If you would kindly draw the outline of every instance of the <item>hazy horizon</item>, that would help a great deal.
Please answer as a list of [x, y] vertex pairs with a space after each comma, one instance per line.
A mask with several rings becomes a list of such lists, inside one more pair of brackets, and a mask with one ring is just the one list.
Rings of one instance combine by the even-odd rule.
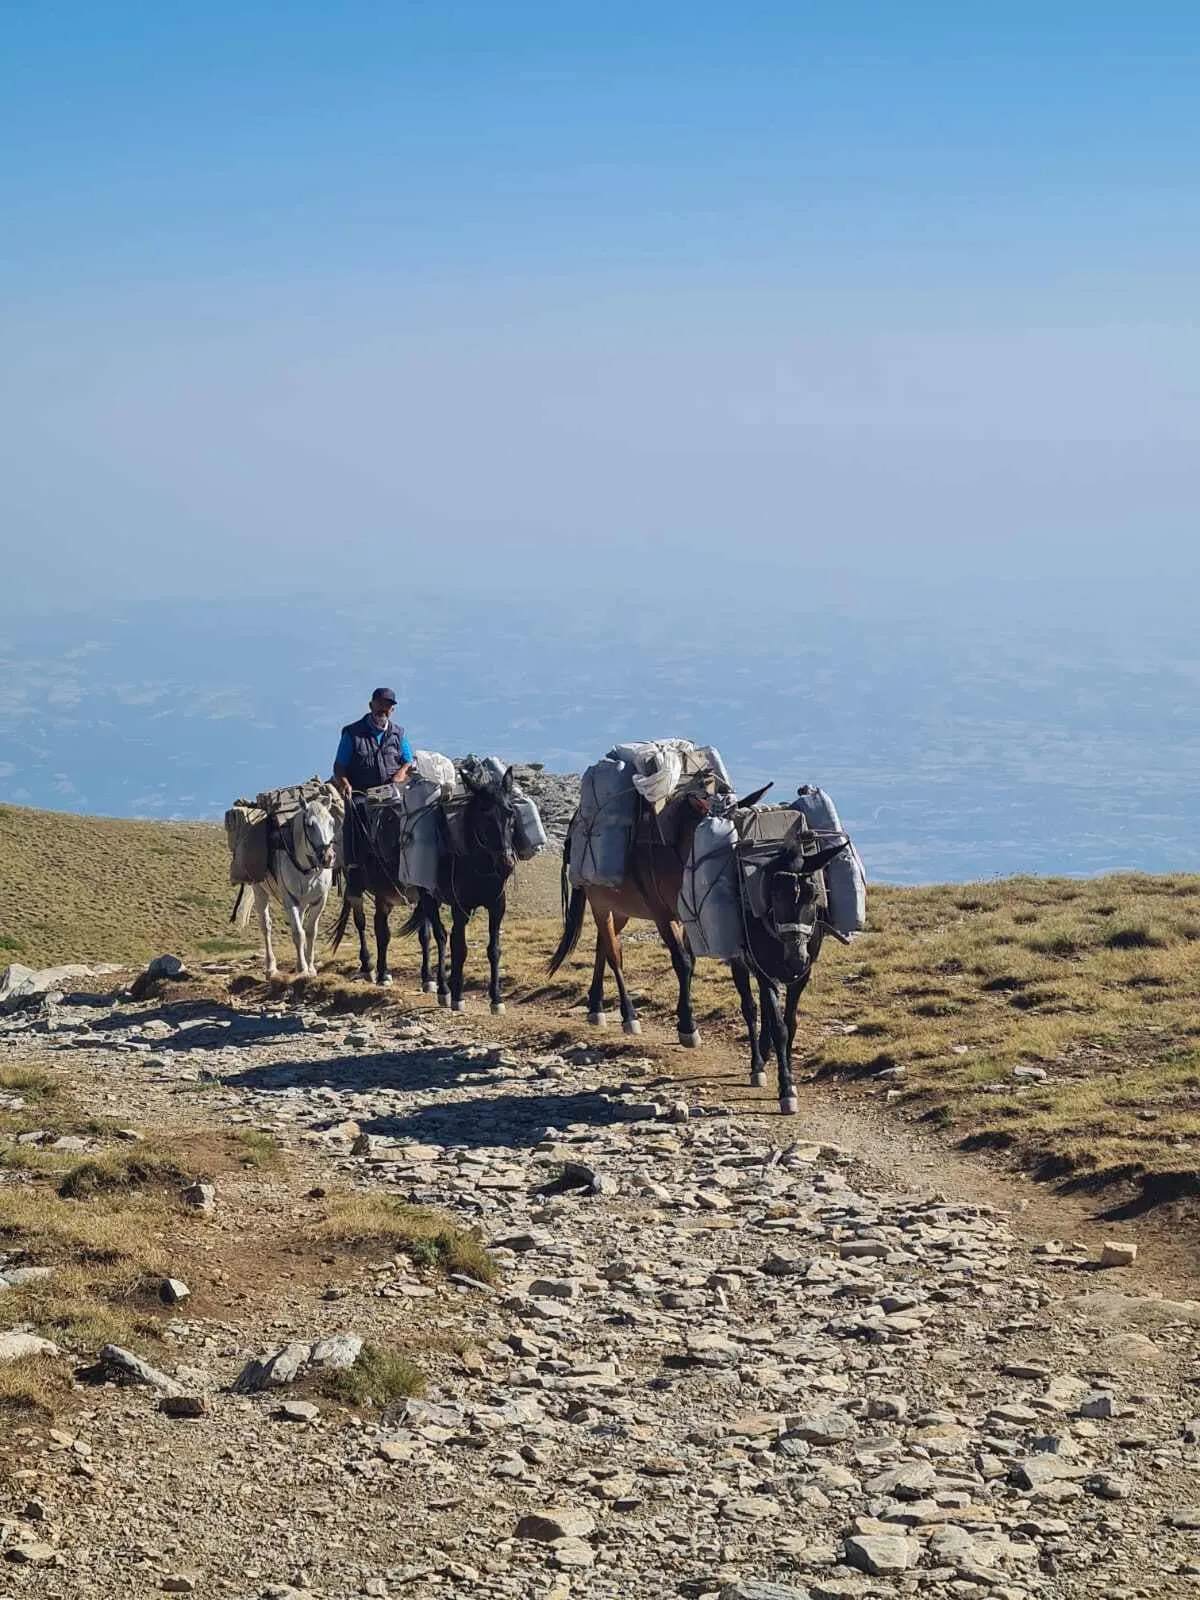
[[[1200, 328], [1197, 319], [1200, 14], [1177, 7], [1005, 6], [1003, 16], [928, 3], [612, 4], [601, 12], [528, 0], [413, 6], [213, 3], [200, 12], [69, 3], [0, 18], [0, 299], [1, 797], [162, 815], [219, 810], [261, 757], [264, 782], [327, 765], [329, 739], [379, 677], [401, 679], [418, 742], [581, 764], [615, 738], [677, 732], [721, 743], [747, 778], [828, 782], [885, 876], [1198, 867], [1195, 600], [1200, 580]], [[156, 751], [163, 683], [182, 716], [182, 750]]]

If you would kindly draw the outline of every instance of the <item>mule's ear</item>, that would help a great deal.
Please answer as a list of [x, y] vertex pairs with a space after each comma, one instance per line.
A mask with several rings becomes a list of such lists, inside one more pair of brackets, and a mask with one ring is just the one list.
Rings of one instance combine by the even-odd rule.
[[849, 847], [849, 839], [829, 847], [812, 856], [803, 857], [799, 870], [802, 876], [809, 876], [821, 870], [838, 855]]
[[514, 791], [515, 783], [514, 768], [510, 765], [506, 770], [501, 782], [501, 793], [506, 799], [511, 797]]
[[773, 780], [736, 802], [739, 808], [748, 808], [756, 805], [773, 786]]

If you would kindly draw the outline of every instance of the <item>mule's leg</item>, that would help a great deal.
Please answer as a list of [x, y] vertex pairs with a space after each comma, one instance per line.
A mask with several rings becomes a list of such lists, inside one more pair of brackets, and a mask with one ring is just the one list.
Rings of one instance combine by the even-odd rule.
[[304, 909], [303, 921], [305, 932], [305, 951], [308, 973], [315, 976], [318, 970], [315, 956], [319, 922], [327, 902], [328, 894], [321, 894]]
[[305, 949], [305, 932], [302, 919], [302, 910], [298, 901], [285, 890], [283, 893], [284, 907], [296, 954], [297, 970], [298, 975], [303, 976], [307, 974], [307, 965]]
[[751, 1054], [751, 1069], [750, 1082], [752, 1087], [761, 1088], [766, 1085], [765, 1064], [758, 1035], [758, 1018], [749, 971], [745, 963], [738, 958], [731, 962], [731, 972], [739, 997], [742, 1014], [747, 1027]]
[[787, 1035], [782, 1012], [778, 985], [770, 979], [760, 978], [760, 1003], [768, 1019], [769, 1030], [778, 1065], [778, 1093], [780, 1110], [783, 1115], [794, 1115], [799, 1107], [791, 1075]]
[[352, 912], [359, 941], [360, 965], [358, 976], [362, 979], [370, 981], [372, 974], [371, 964], [366, 935], [366, 918], [363, 898], [360, 896], [352, 901]]
[[502, 891], [498, 899], [488, 907], [489, 930], [487, 951], [489, 963], [489, 992], [491, 1013], [495, 1015], [503, 1014], [505, 1010], [501, 992], [501, 937], [502, 925], [506, 910], [506, 894]]
[[452, 926], [450, 936], [450, 954], [451, 958], [450, 985], [451, 1009], [455, 1012], [465, 1011], [465, 1002], [463, 998], [464, 974], [467, 951], [467, 915], [456, 904], [452, 909]]
[[449, 990], [446, 967], [447, 937], [437, 901], [432, 896], [422, 891], [427, 923], [432, 928], [436, 949], [436, 989], [439, 1007], [446, 1008], [449, 1004]]
[[417, 929], [421, 955], [421, 987], [423, 993], [431, 994], [436, 992], [436, 985], [431, 974], [431, 929], [427, 917], [422, 917]]
[[600, 932], [601, 913], [593, 908], [593, 919], [596, 925], [596, 941], [593, 974], [587, 1002], [587, 1020], [592, 1026], [604, 1027], [607, 1022], [604, 1006], [604, 984], [606, 965], [605, 949]]
[[393, 981], [388, 965], [388, 954], [390, 942], [390, 904], [382, 894], [376, 894], [375, 899], [374, 927], [377, 950], [377, 961], [376, 982], [381, 986], [390, 986]]
[[264, 968], [267, 979], [277, 976], [277, 963], [272, 941], [269, 895], [263, 886], [257, 883], [252, 885], [255, 907], [264, 941]]
[[801, 997], [808, 984], [812, 970], [811, 964], [808, 970], [801, 979], [788, 983], [786, 991], [785, 1024], [789, 1058], [793, 1049], [796, 1031], [798, 1006]]
[[623, 972], [622, 953], [616, 919], [611, 911], [597, 918], [598, 941], [602, 949], [606, 960], [614, 975], [623, 1029], [628, 1033], [640, 1033], [641, 1029]]
[[697, 1047], [702, 1040], [692, 1010], [691, 987], [694, 968], [694, 959], [682, 936], [678, 925], [665, 918], [658, 926], [659, 933], [668, 950], [679, 983], [679, 995], [677, 1009], [677, 1034], [680, 1045], [690, 1048]]

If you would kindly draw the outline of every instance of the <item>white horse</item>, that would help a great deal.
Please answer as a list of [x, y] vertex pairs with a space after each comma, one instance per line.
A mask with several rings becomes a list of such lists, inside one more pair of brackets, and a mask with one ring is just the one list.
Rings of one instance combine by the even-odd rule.
[[[271, 934], [270, 900], [273, 892], [279, 900], [287, 917], [297, 955], [297, 971], [300, 976], [316, 975], [315, 948], [319, 921], [332, 887], [338, 825], [332, 806], [316, 798], [305, 803], [287, 823], [272, 829], [267, 880], [250, 885], [264, 940], [266, 977], [276, 977], [278, 970]], [[240, 925], [244, 927], [249, 915], [249, 900], [240, 911]], [[242, 885], [233, 913], [237, 917], [246, 885]]]

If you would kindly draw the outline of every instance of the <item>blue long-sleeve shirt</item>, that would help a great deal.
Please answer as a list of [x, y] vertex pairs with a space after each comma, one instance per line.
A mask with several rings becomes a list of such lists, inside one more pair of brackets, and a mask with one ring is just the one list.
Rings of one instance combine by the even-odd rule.
[[[353, 736], [348, 732], [342, 732], [335, 759], [336, 765], [344, 769], [349, 765], [353, 751]], [[406, 732], [401, 739], [401, 755], [404, 763], [411, 763], [413, 759], [413, 752]], [[377, 744], [381, 743], [387, 729], [371, 730]]]

